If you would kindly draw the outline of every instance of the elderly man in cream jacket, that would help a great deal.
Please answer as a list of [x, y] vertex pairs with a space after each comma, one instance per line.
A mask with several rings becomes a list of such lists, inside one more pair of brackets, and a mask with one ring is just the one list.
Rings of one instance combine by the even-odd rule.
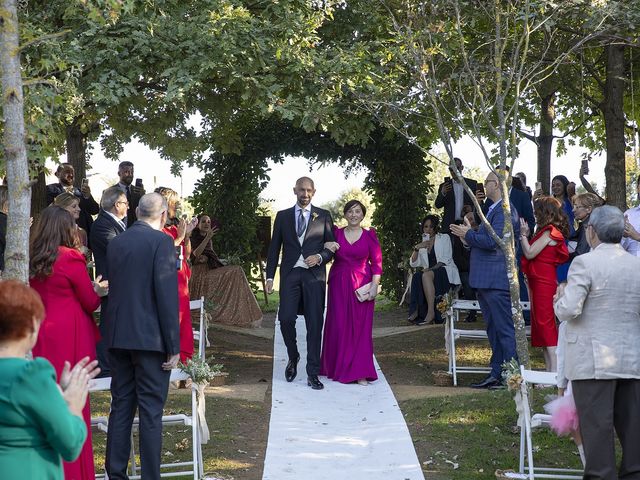
[[[620, 244], [624, 229], [624, 217], [620, 210], [612, 206], [603, 206], [592, 210], [586, 230], [586, 236], [592, 251], [575, 258], [570, 267], [567, 284], [559, 285], [554, 302], [555, 313], [566, 326], [564, 357], [564, 372], [567, 379], [571, 380], [578, 413], [586, 460], [584, 479], [640, 479], [640, 259], [626, 252]], [[614, 428], [621, 443], [623, 453], [619, 474], [617, 474], [614, 440]]]

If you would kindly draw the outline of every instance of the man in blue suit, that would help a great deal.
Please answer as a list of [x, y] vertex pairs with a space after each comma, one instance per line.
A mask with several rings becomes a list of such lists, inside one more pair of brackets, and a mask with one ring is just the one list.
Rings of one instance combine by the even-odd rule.
[[[510, 189], [509, 196], [512, 212], [515, 210], [518, 216], [526, 221], [529, 227], [530, 232], [534, 232], [535, 226], [535, 219], [532, 205], [530, 197], [522, 188], [522, 181], [515, 175], [512, 179], [512, 186]], [[516, 260], [517, 264], [520, 288], [520, 297], [521, 301], [529, 301], [528, 292], [520, 266], [520, 259], [522, 254], [519, 242], [516, 242]], [[482, 206], [483, 213], [487, 214], [488, 210], [492, 203], [489, 199]], [[525, 320], [525, 324], [529, 325], [530, 321], [529, 310], [522, 313]]]
[[285, 370], [285, 379], [291, 383], [297, 375], [297, 366], [300, 356], [297, 346], [295, 322], [299, 313], [303, 313], [307, 330], [307, 356], [306, 369], [308, 386], [315, 390], [323, 390], [323, 385], [318, 378], [320, 367], [320, 357], [326, 284], [326, 264], [333, 258], [333, 252], [324, 247], [325, 242], [334, 241], [332, 217], [328, 211], [312, 206], [310, 202], [315, 192], [313, 180], [307, 177], [301, 177], [297, 181], [293, 190], [297, 198], [296, 206], [278, 212], [275, 219], [272, 238], [268, 253], [266, 271], [267, 276], [266, 287], [267, 293], [273, 292], [273, 279], [277, 270], [280, 251], [282, 251], [282, 258], [280, 262], [280, 301], [278, 317], [289, 360]]
[[[505, 257], [501, 249], [483, 225], [475, 232], [466, 221], [465, 225], [450, 225], [451, 232], [471, 248], [470, 285], [477, 290], [477, 296], [486, 325], [487, 333], [492, 350], [490, 365], [492, 371], [484, 380], [471, 386], [475, 388], [499, 388], [503, 386], [501, 374], [503, 363], [517, 357], [514, 327], [511, 310], [511, 302]], [[491, 172], [484, 181], [486, 195], [490, 204], [486, 217], [497, 236], [502, 237], [504, 224], [501, 193], [496, 173]], [[515, 238], [519, 238], [519, 225], [517, 213], [513, 209], [511, 219]]]

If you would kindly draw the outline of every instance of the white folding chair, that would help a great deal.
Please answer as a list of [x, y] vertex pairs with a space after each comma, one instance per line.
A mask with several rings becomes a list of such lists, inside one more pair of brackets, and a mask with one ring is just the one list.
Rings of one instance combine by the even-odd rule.
[[198, 343], [198, 358], [205, 359], [206, 347], [210, 346], [208, 338], [206, 320], [204, 314], [204, 295], [200, 299], [192, 300], [190, 302], [190, 311], [199, 310], [199, 330], [193, 329], [194, 341]]
[[[543, 427], [549, 428], [551, 415], [537, 413], [533, 415], [531, 413], [529, 392], [531, 385], [556, 385], [556, 373], [552, 372], [528, 370], [521, 366], [522, 381], [519, 389], [522, 405], [522, 421], [520, 427], [520, 439], [519, 468], [520, 478], [525, 478], [531, 480], [538, 478], [567, 479], [583, 479], [582, 470], [544, 467], [535, 467], [533, 456], [533, 442], [532, 433], [533, 429]], [[525, 449], [526, 451], [526, 463], [525, 460]]]
[[[453, 314], [448, 316], [446, 320], [445, 331], [445, 339], [448, 356], [448, 372], [452, 375], [453, 381], [453, 385], [457, 387], [457, 375], [461, 373], [489, 373], [491, 369], [486, 366], [461, 366], [457, 364], [456, 349], [456, 340], [461, 339], [488, 340], [486, 329], [476, 329], [460, 328], [456, 326], [460, 323], [460, 311], [481, 311], [478, 300], [472, 300], [454, 299], [451, 307]], [[521, 301], [521, 306], [524, 312], [530, 309], [530, 302], [525, 302]], [[530, 337], [530, 327], [526, 327], [527, 336]]]
[[[193, 384], [191, 390], [191, 414], [162, 415], [162, 426], [190, 426], [192, 431], [192, 461], [161, 464], [161, 477], [170, 477], [192, 475], [194, 480], [198, 480], [203, 477], [202, 445], [200, 436], [198, 412], [198, 403], [196, 385]], [[139, 479], [141, 468], [136, 464], [133, 434], [139, 428], [139, 418], [135, 416], [132, 429], [130, 461], [130, 479]], [[107, 377], [92, 380], [90, 392], [110, 390], [111, 377]], [[92, 421], [92, 427], [108, 434], [108, 417], [94, 417]], [[171, 382], [186, 380], [190, 377], [179, 369], [172, 369], [170, 378]], [[107, 474], [97, 474], [95, 479], [108, 479]], [[188, 471], [181, 468], [191, 466]]]

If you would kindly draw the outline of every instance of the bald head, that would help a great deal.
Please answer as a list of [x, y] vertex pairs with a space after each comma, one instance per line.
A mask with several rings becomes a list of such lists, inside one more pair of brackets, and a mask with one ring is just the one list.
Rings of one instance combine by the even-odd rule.
[[[155, 223], [161, 220], [162, 214], [167, 212], [167, 202], [163, 196], [155, 192], [153, 193], [145, 194], [140, 199], [137, 209], [137, 218], [148, 223]], [[161, 224], [164, 224], [163, 220]]]
[[300, 207], [305, 208], [310, 204], [312, 198], [315, 193], [314, 183], [312, 179], [308, 177], [300, 177], [296, 182], [295, 186], [293, 190], [297, 198], [297, 202]]
[[297, 179], [295, 186], [297, 186], [296, 187], [300, 185], [305, 183], [309, 183], [313, 189], [315, 188], [314, 183], [314, 181], [309, 177], [304, 176]]

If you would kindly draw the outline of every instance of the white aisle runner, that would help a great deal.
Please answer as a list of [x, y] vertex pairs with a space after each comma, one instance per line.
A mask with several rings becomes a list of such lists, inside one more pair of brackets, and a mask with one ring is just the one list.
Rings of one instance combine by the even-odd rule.
[[296, 379], [291, 383], [285, 382], [284, 373], [288, 358], [277, 321], [275, 327], [272, 405], [269, 434], [262, 480], [425, 480], [405, 422], [396, 400], [376, 361], [376, 367], [379, 379], [366, 387], [355, 384], [344, 385], [320, 376], [325, 388], [319, 392], [307, 386], [306, 363], [306, 332], [304, 319], [300, 316], [296, 323], [298, 346], [301, 356]]

